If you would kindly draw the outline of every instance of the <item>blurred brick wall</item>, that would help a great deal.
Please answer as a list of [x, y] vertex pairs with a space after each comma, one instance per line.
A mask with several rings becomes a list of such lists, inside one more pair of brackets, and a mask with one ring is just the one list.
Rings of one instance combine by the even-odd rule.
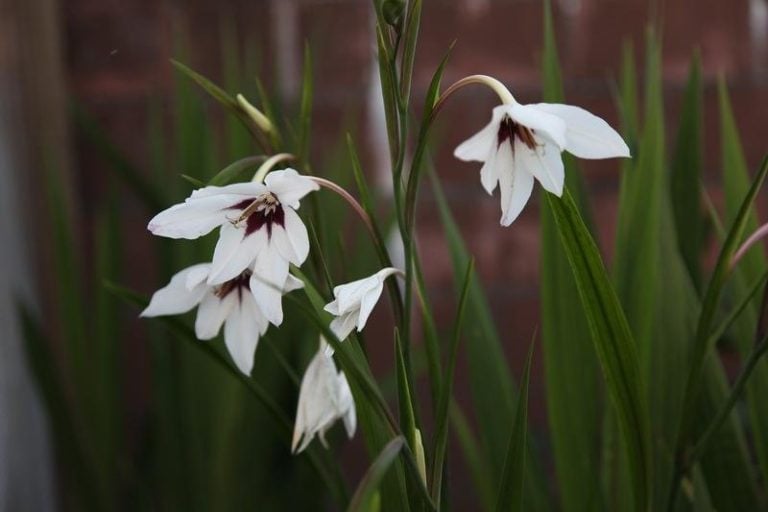
[[[259, 42], [263, 78], [290, 97], [296, 90], [304, 38], [313, 42], [317, 83], [313, 140], [314, 161], [322, 161], [322, 151], [343, 132], [341, 122], [347, 112], [365, 112], [364, 139], [366, 167], [371, 174], [382, 173], [382, 121], [370, 99], [376, 93], [371, 62], [375, 51], [369, 0], [180, 1], [166, 0], [69, 0], [60, 3], [66, 36], [66, 67], [72, 93], [106, 128], [111, 138], [139, 165], [146, 163], [147, 102], [154, 97], [168, 102], [173, 76], [168, 60], [172, 55], [174, 31], [180, 28], [190, 35], [190, 65], [215, 80], [221, 76], [220, 23], [234, 20], [240, 33]], [[555, 0], [555, 21], [568, 102], [585, 107], [617, 125], [612, 84], [617, 75], [623, 42], [632, 39], [641, 64], [646, 24], [654, 18], [663, 20], [665, 94], [668, 119], [668, 141], [673, 144], [682, 91], [692, 50], [699, 47], [705, 68], [706, 176], [716, 195], [720, 169], [715, 82], [719, 73], [727, 77], [749, 164], [754, 167], [768, 146], [763, 128], [768, 111], [768, 8], [765, 0], [674, 0], [660, 3], [643, 0]], [[450, 150], [486, 122], [495, 98], [485, 90], [469, 88], [452, 100], [437, 123], [445, 144], [435, 155], [437, 166], [488, 293], [512, 367], [517, 372], [538, 319], [538, 260], [539, 244], [537, 199], [510, 229], [500, 229], [498, 198], [488, 198], [479, 185], [478, 166], [456, 162]], [[426, 0], [415, 76], [416, 98], [419, 103], [434, 69], [452, 40], [458, 40], [444, 77], [444, 84], [471, 73], [491, 74], [503, 80], [523, 103], [540, 99], [538, 60], [541, 44], [542, 3], [536, 0]], [[432, 200], [426, 192], [420, 209], [419, 230], [422, 254], [430, 259], [426, 269], [434, 304], [447, 318], [451, 316], [453, 297], [450, 265]], [[596, 209], [602, 245], [610, 254], [618, 185], [617, 162], [584, 162], [582, 168]], [[159, 284], [140, 265], [149, 252], [149, 241], [143, 230], [149, 214], [126, 198], [126, 228], [138, 234], [127, 259], [132, 284], [148, 292]], [[80, 140], [77, 153], [78, 187], [86, 217], [104, 198], [104, 164]], [[533, 382], [533, 422], [542, 429], [546, 424], [541, 371]], [[382, 358], [391, 359], [389, 346], [381, 346]], [[650, 2], [665, 6], [661, 12], [651, 11]], [[465, 386], [459, 385], [457, 393], [466, 394]]]

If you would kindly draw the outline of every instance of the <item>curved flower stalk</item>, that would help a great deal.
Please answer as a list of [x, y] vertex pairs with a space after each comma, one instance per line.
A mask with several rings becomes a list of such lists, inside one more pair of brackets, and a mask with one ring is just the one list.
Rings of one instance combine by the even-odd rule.
[[[195, 334], [201, 340], [208, 340], [214, 338], [224, 324], [224, 338], [226, 346], [238, 369], [249, 376], [253, 365], [253, 358], [259, 339], [267, 330], [269, 323], [252, 290], [252, 270], [246, 270], [234, 278], [218, 285], [210, 285], [208, 281], [212, 265], [208, 263], [191, 266], [175, 274], [168, 285], [154, 293], [147, 308], [141, 313], [140, 317], [154, 317], [186, 313], [197, 306], [198, 310], [195, 325]], [[288, 274], [277, 293], [286, 293], [303, 287], [303, 282]]]
[[501, 225], [508, 226], [518, 217], [530, 197], [535, 179], [549, 192], [562, 197], [564, 182], [564, 168], [561, 153], [567, 151], [580, 158], [599, 159], [618, 157], [630, 157], [629, 149], [619, 134], [602, 119], [579, 107], [569, 105], [544, 103], [525, 105], [518, 103], [507, 89], [497, 80], [483, 76], [472, 76], [464, 79], [448, 89], [441, 100], [463, 85], [471, 83], [482, 83], [492, 88], [502, 100], [502, 104], [493, 109], [490, 123], [455, 149], [454, 156], [461, 160], [484, 162], [480, 173], [482, 186], [490, 195], [499, 185], [502, 211]]
[[353, 437], [356, 429], [356, 409], [350, 388], [343, 371], [337, 371], [332, 355], [333, 351], [321, 335], [318, 350], [308, 366], [302, 379], [292, 442], [292, 453], [301, 453], [318, 434], [323, 446], [327, 448], [325, 434], [337, 420], [342, 419], [349, 439]]
[[289, 278], [289, 264], [300, 266], [308, 257], [309, 243], [306, 227], [296, 211], [305, 195], [320, 188], [311, 180], [291, 168], [270, 172], [263, 182], [237, 183], [221, 187], [209, 186], [196, 190], [184, 202], [173, 206], [156, 215], [149, 223], [148, 228], [153, 234], [173, 238], [195, 239], [220, 226], [220, 232], [207, 281], [208, 285], [222, 284], [237, 277], [248, 268], [252, 268], [253, 274], [251, 285], [258, 303], [268, 320], [278, 326], [283, 318], [280, 296], [281, 285]]
[[396, 274], [404, 275], [402, 271], [396, 268], [387, 267], [368, 277], [348, 283], [336, 286], [333, 291], [335, 299], [323, 308], [336, 317], [331, 323], [330, 328], [340, 341], [346, 339], [355, 328], [359, 331], [363, 329], [383, 290], [384, 282], [387, 277]]

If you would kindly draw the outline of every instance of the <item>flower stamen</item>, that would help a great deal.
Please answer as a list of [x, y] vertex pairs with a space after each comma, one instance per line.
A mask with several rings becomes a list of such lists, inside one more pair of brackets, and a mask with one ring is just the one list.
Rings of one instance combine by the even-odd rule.
[[214, 290], [214, 294], [221, 300], [234, 291], [237, 291], [239, 300], [242, 298], [242, 290], [249, 287], [250, 278], [252, 273], [250, 270], [246, 270], [237, 277], [222, 284]]
[[535, 150], [538, 145], [534, 137], [534, 131], [516, 122], [510, 116], [505, 116], [501, 122], [499, 128], [497, 142], [499, 146], [508, 139], [514, 151], [514, 143], [515, 137], [532, 150]]

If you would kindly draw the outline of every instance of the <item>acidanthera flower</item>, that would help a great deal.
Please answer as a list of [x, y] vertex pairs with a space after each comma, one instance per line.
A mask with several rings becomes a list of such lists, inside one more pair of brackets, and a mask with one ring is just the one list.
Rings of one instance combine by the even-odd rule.
[[302, 379], [292, 443], [292, 451], [297, 454], [304, 450], [317, 434], [326, 448], [325, 434], [337, 420], [342, 419], [349, 439], [354, 435], [356, 428], [356, 416], [355, 405], [349, 385], [343, 372], [337, 370], [332, 356], [333, 351], [321, 336], [318, 351], [308, 366]]
[[[269, 323], [251, 290], [252, 270], [245, 270], [232, 279], [213, 286], [207, 282], [212, 266], [208, 263], [191, 266], [175, 274], [167, 286], [155, 292], [147, 308], [141, 313], [141, 317], [151, 317], [182, 314], [198, 306], [195, 328], [196, 337], [202, 340], [212, 339], [218, 334], [223, 323], [225, 344], [238, 369], [248, 376], [251, 372], [254, 355], [259, 339], [267, 330]], [[279, 289], [282, 294], [303, 287], [303, 282], [288, 274]]]
[[[461, 160], [484, 162], [481, 172], [481, 184], [490, 195], [498, 184], [500, 189], [502, 215], [500, 223], [506, 227], [516, 219], [529, 199], [533, 188], [534, 178], [548, 191], [558, 196], [562, 196], [564, 181], [564, 168], [561, 155], [562, 151], [567, 151], [580, 158], [599, 159], [630, 156], [629, 149], [619, 134], [602, 119], [576, 106], [543, 103], [526, 105], [518, 104], [509, 92], [497, 90], [505, 103], [493, 109], [491, 122], [479, 132], [458, 146], [453, 154]], [[494, 80], [493, 88], [498, 89], [498, 82]]]
[[320, 187], [313, 181], [292, 169], [269, 172], [263, 183], [255, 182], [233, 184], [221, 187], [209, 186], [196, 190], [183, 203], [175, 205], [157, 215], [150, 221], [148, 228], [153, 234], [173, 238], [195, 239], [220, 226], [220, 232], [207, 281], [209, 285], [221, 284], [235, 278], [252, 265], [254, 276], [252, 286], [262, 288], [263, 293], [256, 293], [257, 300], [268, 320], [278, 326], [283, 321], [279, 290], [288, 277], [289, 264], [301, 265], [307, 257], [309, 250], [307, 230], [296, 211], [299, 207], [301, 198]]
[[402, 274], [401, 270], [389, 267], [383, 269], [371, 276], [334, 287], [333, 291], [335, 300], [325, 306], [324, 310], [335, 316], [330, 327], [339, 340], [343, 341], [356, 327], [358, 331], [363, 329], [382, 292], [385, 279], [394, 274]]

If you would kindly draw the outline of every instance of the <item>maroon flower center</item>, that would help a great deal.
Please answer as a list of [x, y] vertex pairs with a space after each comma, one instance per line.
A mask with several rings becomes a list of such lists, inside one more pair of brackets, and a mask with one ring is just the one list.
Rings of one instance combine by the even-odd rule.
[[235, 219], [230, 221], [237, 227], [245, 223], [245, 237], [257, 231], [263, 227], [266, 227], [268, 238], [271, 238], [274, 223], [284, 228], [285, 213], [282, 206], [275, 196], [269, 193], [267, 193], [254, 199], [246, 199], [228, 208], [230, 210], [238, 210], [242, 213]]
[[246, 270], [237, 277], [222, 284], [215, 289], [214, 293], [219, 299], [223, 299], [231, 293], [236, 292], [238, 295], [238, 300], [242, 301], [242, 294], [244, 289], [249, 289], [250, 278], [252, 273], [250, 270]]
[[519, 139], [522, 142], [531, 150], [535, 150], [537, 144], [534, 138], [534, 130], [528, 128], [516, 122], [508, 116], [505, 116], [501, 121], [498, 133], [498, 146], [499, 146], [508, 139], [514, 151], [514, 142], [515, 138]]

